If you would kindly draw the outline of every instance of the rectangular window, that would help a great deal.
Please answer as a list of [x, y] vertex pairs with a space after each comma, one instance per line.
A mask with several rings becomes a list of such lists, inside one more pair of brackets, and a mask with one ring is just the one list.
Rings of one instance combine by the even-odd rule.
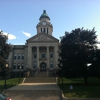
[[34, 58], [38, 57], [37, 56], [36, 51], [34, 54]]
[[42, 52], [42, 58], [45, 58], [45, 54], [46, 53]]
[[22, 54], [22, 59], [24, 59], [24, 54]]
[[36, 62], [33, 63], [34, 68], [38, 67], [37, 66]]
[[6, 56], [6, 59], [8, 59], [8, 56]]
[[50, 68], [53, 68], [53, 62], [50, 62]]
[[18, 59], [20, 59], [21, 55], [22, 54], [18, 54]]
[[13, 68], [14, 69], [16, 69], [16, 63], [14, 63]]
[[22, 62], [21, 67], [21, 69], [24, 69], [24, 64]]
[[44, 29], [44, 34], [45, 32], [45, 27]]
[[50, 52], [50, 58], [53, 58], [53, 54], [54, 53]]
[[20, 69], [20, 64], [18, 62], [17, 67], [17, 69]]
[[14, 54], [14, 59], [16, 59], [17, 55], [18, 54]]
[[42, 33], [42, 29], [41, 27], [41, 31]]

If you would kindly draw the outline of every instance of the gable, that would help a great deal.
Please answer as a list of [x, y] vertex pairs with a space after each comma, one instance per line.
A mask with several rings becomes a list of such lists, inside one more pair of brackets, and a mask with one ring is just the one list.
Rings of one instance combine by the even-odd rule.
[[45, 41], [44, 42], [48, 41], [46, 42], [50, 41], [54, 42], [52, 41], [60, 41], [58, 39], [54, 38], [54, 37], [44, 33], [40, 33], [40, 34], [34, 36], [27, 40], [29, 43], [29, 41], [31, 42], [35, 42], [35, 41], [40, 42], [43, 41], [41, 42]]
[[52, 41], [54, 40], [44, 35], [41, 35], [37, 37], [32, 40], [33, 41]]

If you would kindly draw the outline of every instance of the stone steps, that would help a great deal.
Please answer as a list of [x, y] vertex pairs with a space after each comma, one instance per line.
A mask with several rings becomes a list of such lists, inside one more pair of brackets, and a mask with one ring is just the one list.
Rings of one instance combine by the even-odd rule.
[[27, 77], [24, 82], [25, 83], [55, 83], [56, 82], [56, 78], [54, 77]]
[[47, 72], [37, 72], [36, 77], [47, 77], [47, 75], [48, 77]]

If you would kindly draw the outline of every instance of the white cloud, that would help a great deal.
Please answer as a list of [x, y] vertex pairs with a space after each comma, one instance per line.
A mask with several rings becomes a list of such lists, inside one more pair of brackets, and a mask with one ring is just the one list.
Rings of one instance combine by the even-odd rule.
[[8, 35], [8, 39], [10, 40], [18, 38], [12, 34], [6, 33], [8, 32], [3, 32], [4, 35]]
[[31, 34], [26, 32], [22, 31], [23, 34], [28, 37], [31, 37]]

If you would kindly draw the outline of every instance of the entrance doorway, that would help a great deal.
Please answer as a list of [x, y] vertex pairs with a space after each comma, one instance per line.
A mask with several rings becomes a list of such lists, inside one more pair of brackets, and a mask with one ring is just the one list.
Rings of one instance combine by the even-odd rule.
[[46, 68], [47, 66], [45, 62], [42, 62], [40, 65], [40, 71], [46, 71]]

